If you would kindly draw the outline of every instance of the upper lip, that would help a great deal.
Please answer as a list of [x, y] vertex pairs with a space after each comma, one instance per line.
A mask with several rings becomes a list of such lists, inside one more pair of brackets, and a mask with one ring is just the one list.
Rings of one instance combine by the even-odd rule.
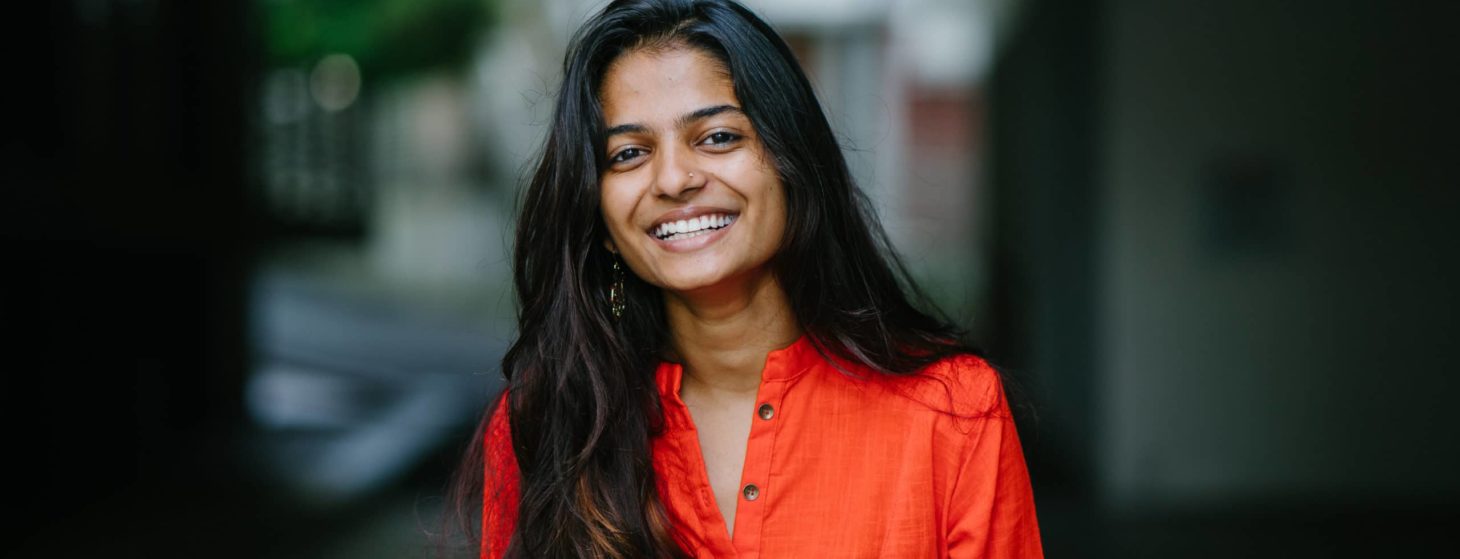
[[667, 212], [656, 219], [653, 223], [646, 231], [652, 234], [658, 227], [665, 223], [689, 219], [702, 216], [719, 214], [728, 215], [738, 215], [738, 212], [722, 208], [703, 206], [689, 206]]

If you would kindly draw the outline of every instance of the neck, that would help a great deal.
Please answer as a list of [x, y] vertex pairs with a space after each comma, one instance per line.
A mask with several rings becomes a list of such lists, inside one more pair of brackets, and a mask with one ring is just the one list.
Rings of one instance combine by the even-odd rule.
[[734, 287], [718, 287], [693, 292], [665, 293], [665, 306], [672, 347], [684, 368], [683, 387], [728, 395], [753, 395], [758, 390], [767, 353], [791, 345], [802, 333], [795, 320], [786, 294], [774, 278], [767, 274], [759, 278]]

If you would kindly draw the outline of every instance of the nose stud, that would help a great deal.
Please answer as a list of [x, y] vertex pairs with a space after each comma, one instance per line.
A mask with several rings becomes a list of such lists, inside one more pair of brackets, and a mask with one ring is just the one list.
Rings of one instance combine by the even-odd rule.
[[693, 172], [691, 172], [688, 174], [689, 178], [694, 178], [694, 176], [695, 176]]

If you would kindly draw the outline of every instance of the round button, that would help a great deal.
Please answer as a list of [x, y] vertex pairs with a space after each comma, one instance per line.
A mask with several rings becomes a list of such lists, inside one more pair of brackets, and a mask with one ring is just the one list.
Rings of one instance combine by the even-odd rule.
[[764, 403], [758, 408], [757, 413], [762, 420], [769, 420], [773, 418], [775, 414], [775, 411], [772, 405], [768, 403]]
[[758, 498], [760, 491], [756, 485], [752, 484], [749, 484], [744, 487], [743, 492], [744, 498], [749, 501], [753, 501]]

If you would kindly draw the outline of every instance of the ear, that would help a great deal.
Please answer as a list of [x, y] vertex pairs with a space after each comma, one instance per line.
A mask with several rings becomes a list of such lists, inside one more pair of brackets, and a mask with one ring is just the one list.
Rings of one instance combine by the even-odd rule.
[[604, 242], [604, 246], [606, 250], [613, 254], [617, 255], [618, 252], [614, 243], [611, 237], [605, 237]]

